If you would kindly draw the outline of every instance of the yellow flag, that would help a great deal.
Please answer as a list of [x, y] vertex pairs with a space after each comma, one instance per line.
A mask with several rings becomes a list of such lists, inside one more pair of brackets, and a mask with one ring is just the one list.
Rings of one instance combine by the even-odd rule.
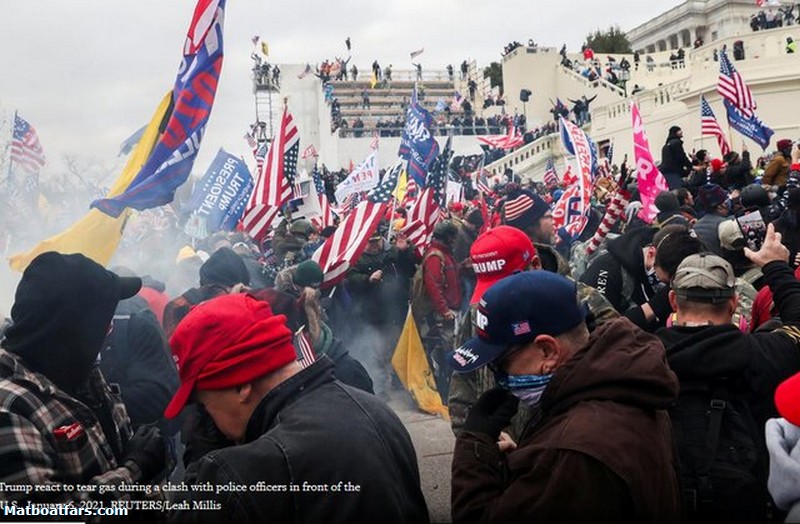
[[373, 71], [373, 72], [370, 83], [372, 89], [374, 89], [378, 82], [377, 75], [375, 71]]
[[410, 306], [406, 321], [391, 361], [393, 367], [404, 386], [411, 393], [420, 409], [428, 413], [441, 415], [445, 419], [449, 420], [448, 408], [443, 404], [427, 359]]
[[[83, 218], [61, 233], [43, 241], [27, 253], [16, 254], [9, 258], [11, 268], [22, 272], [37, 255], [49, 251], [55, 251], [66, 254], [81, 253], [104, 266], [110, 262], [120, 242], [126, 221], [131, 213], [130, 209], [126, 209], [119, 217], [114, 218], [92, 208]], [[107, 198], [121, 194], [133, 180], [150, 155], [159, 135], [159, 127], [169, 107], [172, 94], [170, 91], [162, 100], [125, 167], [110, 189]]]
[[266, 56], [270, 55], [269, 54], [269, 51], [268, 44], [266, 41], [262, 41], [262, 53]]
[[393, 194], [395, 199], [398, 204], [403, 201], [404, 198], [407, 191], [407, 187], [408, 183], [407, 174], [405, 168], [401, 173], [398, 179], [397, 185]]

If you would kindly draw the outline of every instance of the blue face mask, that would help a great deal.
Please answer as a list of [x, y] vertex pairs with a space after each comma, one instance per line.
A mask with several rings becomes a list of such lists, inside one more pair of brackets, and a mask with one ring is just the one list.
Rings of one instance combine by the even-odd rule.
[[510, 375], [498, 370], [495, 373], [496, 382], [501, 387], [507, 389], [523, 403], [529, 407], [534, 407], [540, 403], [544, 392], [551, 379], [554, 374], [540, 375]]

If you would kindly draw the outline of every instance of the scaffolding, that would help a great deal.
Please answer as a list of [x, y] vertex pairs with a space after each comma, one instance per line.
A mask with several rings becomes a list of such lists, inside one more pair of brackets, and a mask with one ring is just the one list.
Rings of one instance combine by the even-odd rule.
[[256, 121], [251, 127], [251, 132], [259, 144], [270, 140], [274, 133], [273, 96], [280, 91], [280, 71], [277, 65], [272, 66], [267, 62], [262, 62], [261, 57], [256, 54], [252, 55], [254, 62], [252, 73], [252, 78]]

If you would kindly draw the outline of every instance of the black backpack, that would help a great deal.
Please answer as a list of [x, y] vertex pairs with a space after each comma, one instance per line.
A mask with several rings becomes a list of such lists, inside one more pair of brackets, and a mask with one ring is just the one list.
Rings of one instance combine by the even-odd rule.
[[679, 454], [683, 509], [685, 520], [699, 522], [726, 521], [742, 521], [759, 522], [767, 520], [769, 496], [766, 487], [768, 461], [763, 434], [752, 413], [747, 399], [723, 379], [712, 383], [681, 383], [678, 403], [669, 411]]

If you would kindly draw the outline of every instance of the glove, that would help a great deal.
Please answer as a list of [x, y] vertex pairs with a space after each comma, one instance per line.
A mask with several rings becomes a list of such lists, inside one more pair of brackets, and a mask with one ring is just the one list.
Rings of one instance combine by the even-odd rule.
[[508, 391], [499, 387], [495, 387], [483, 394], [469, 410], [464, 426], [464, 430], [487, 435], [495, 440], [499, 437], [501, 430], [509, 425], [512, 418], [517, 411], [519, 400]]
[[669, 301], [669, 293], [670, 289], [669, 286], [662, 286], [648, 302], [655, 315], [659, 322], [663, 324], [669, 315], [673, 312], [672, 307]]
[[166, 446], [164, 439], [160, 431], [157, 427], [144, 425], [137, 428], [134, 434], [127, 443], [123, 462], [132, 462], [136, 464], [142, 472], [142, 481], [148, 481], [152, 479], [167, 467]]

